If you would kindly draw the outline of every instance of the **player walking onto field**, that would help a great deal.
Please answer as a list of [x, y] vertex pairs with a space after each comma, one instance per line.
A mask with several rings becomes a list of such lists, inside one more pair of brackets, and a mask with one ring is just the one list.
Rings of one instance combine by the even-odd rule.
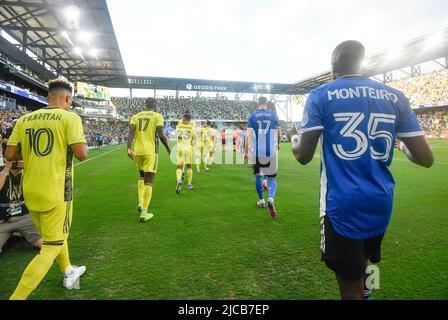
[[193, 139], [195, 128], [195, 122], [191, 120], [191, 115], [187, 112], [183, 117], [183, 118], [178, 124], [176, 128], [177, 150], [177, 165], [178, 163], [176, 174], [177, 181], [176, 192], [178, 195], [181, 191], [182, 179], [182, 170], [184, 166], [186, 166], [187, 172], [187, 190], [192, 190], [193, 188], [192, 184], [193, 172], [192, 167], [193, 145]]
[[248, 117], [247, 141], [245, 147], [245, 162], [249, 156], [249, 144], [254, 152], [252, 159], [255, 178], [255, 186], [259, 199], [257, 206], [264, 209], [266, 205], [264, 198], [263, 189], [263, 177], [266, 176], [269, 178], [268, 185], [269, 198], [268, 199], [268, 206], [272, 217], [275, 218], [277, 214], [274, 203], [277, 186], [276, 180], [278, 165], [277, 151], [279, 147], [280, 136], [279, 121], [277, 114], [275, 112], [268, 109], [268, 102], [266, 97], [259, 97], [258, 110]]
[[301, 134], [292, 136], [292, 146], [294, 155], [303, 166], [312, 160], [319, 138], [321, 143], [321, 187], [320, 202], [322, 259], [336, 275], [342, 299], [370, 299], [370, 288], [364, 288], [368, 260], [375, 264], [381, 261], [381, 243], [390, 220], [393, 203], [393, 192], [395, 183], [389, 168], [393, 158], [393, 145], [396, 136], [403, 140], [403, 150], [409, 159], [419, 165], [429, 167], [433, 164], [434, 158], [416, 117], [403, 93], [362, 75], [362, 64], [365, 52], [363, 45], [355, 41], [346, 41], [337, 46], [332, 55], [332, 69], [334, 81], [311, 91], [305, 106]]
[[25, 270], [21, 279], [11, 299], [26, 299], [39, 284], [50, 268], [55, 260], [64, 274], [63, 287], [71, 289], [79, 278], [83, 275], [86, 269], [84, 266], [78, 267], [71, 266], [67, 242], [72, 219], [73, 201], [73, 155], [82, 162], [87, 158], [87, 149], [81, 119], [77, 114], [68, 111], [72, 103], [72, 86], [64, 80], [58, 79], [49, 82], [48, 107], [24, 116], [18, 121], [8, 142], [6, 157], [8, 161], [18, 161], [23, 159], [25, 162], [23, 186], [24, 198], [33, 220], [44, 241], [40, 252], [31, 262]]
[[145, 102], [146, 111], [141, 112], [135, 115], [131, 118], [128, 136], [127, 149], [127, 153], [130, 158], [136, 161], [137, 169], [140, 173], [140, 177], [138, 181], [138, 209], [141, 213], [140, 218], [140, 222], [146, 222], [154, 217], [153, 213], [148, 213], [148, 209], [152, 198], [153, 186], [155, 175], [157, 171], [158, 160], [159, 138], [169, 154], [171, 153], [167, 138], [164, 134], [164, 120], [163, 116], [155, 111], [156, 104], [156, 100], [152, 98], [148, 98]]
[[203, 132], [203, 147], [204, 145], [203, 158], [204, 168], [207, 173], [213, 161], [215, 149], [216, 135], [216, 130], [212, 128], [212, 123], [209, 121], [207, 121]]
[[203, 153], [204, 149], [203, 140], [204, 127], [200, 124], [201, 125], [195, 128], [194, 137], [194, 143], [193, 141], [194, 147], [194, 154], [197, 173], [200, 174], [200, 167]]

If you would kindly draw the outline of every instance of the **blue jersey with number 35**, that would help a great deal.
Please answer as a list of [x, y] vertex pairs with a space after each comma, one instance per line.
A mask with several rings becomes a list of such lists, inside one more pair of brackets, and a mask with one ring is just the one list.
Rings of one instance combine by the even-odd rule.
[[424, 134], [408, 101], [403, 93], [371, 79], [359, 76], [349, 76], [337, 80], [313, 90], [308, 97], [305, 107], [301, 131], [303, 133], [322, 129], [321, 146], [321, 182], [320, 209], [321, 217], [328, 216], [336, 232], [345, 237], [353, 239], [364, 239], [384, 234], [389, 223], [393, 204], [393, 193], [395, 182], [389, 169], [393, 156], [395, 138], [420, 136]]

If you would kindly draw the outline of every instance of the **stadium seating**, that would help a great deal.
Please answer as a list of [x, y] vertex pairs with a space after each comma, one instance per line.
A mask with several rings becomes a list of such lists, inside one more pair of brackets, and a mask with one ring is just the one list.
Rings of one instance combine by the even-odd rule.
[[418, 114], [417, 116], [425, 132], [430, 139], [448, 139], [448, 108], [441, 111], [427, 111], [423, 113]]
[[404, 92], [409, 99], [412, 107], [427, 106], [444, 106], [448, 105], [448, 70], [444, 69], [444, 70], [435, 71], [430, 73], [415, 77], [410, 77], [389, 83], [388, 85]]
[[[161, 113], [166, 119], [173, 120], [179, 120], [185, 112], [189, 111], [192, 115], [194, 119], [207, 120], [221, 120], [246, 121], [249, 115], [257, 109], [257, 103], [253, 101], [241, 101], [222, 99], [202, 99], [198, 98], [190, 99], [157, 99], [157, 111]], [[144, 98], [127, 98], [117, 97], [112, 99], [112, 102], [115, 106], [119, 114], [129, 116], [144, 110]], [[270, 103], [270, 109], [274, 110], [275, 106]]]

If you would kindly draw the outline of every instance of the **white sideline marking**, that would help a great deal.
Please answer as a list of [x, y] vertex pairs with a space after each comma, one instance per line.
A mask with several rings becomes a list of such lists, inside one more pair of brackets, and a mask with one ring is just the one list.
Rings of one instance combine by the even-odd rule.
[[115, 149], [99, 155], [95, 157], [91, 158], [79, 163], [75, 164], [75, 167], [88, 162], [94, 160], [98, 158], [106, 155], [118, 150], [124, 149], [124, 147], [120, 147]]

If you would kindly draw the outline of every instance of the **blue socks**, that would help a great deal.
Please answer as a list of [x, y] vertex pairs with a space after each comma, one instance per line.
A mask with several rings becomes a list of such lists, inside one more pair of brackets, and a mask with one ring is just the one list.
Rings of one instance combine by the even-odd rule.
[[269, 199], [274, 199], [276, 194], [277, 186], [277, 182], [275, 176], [274, 178], [270, 178], [268, 181], [268, 187]]
[[255, 176], [255, 184], [256, 190], [260, 200], [262, 200], [264, 199], [263, 190], [263, 177], [261, 176]]

